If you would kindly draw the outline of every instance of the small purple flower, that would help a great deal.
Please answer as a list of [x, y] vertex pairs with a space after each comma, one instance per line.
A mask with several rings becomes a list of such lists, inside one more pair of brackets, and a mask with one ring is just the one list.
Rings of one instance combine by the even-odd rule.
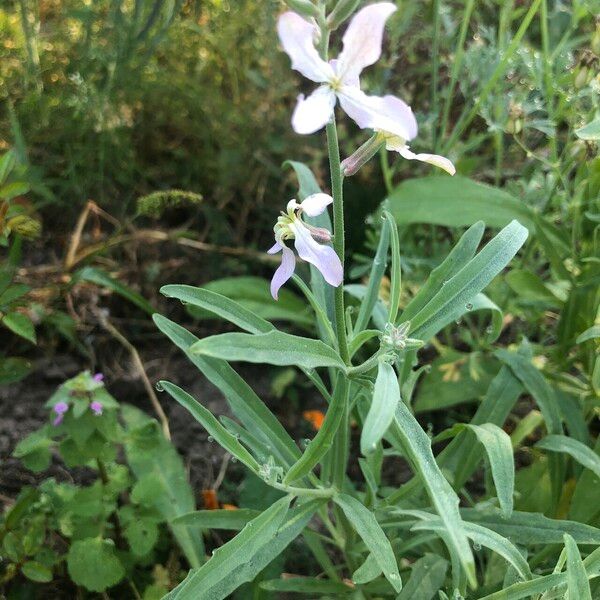
[[333, 200], [331, 196], [323, 193], [317, 193], [309, 196], [299, 204], [294, 199], [288, 203], [286, 212], [281, 214], [274, 227], [275, 243], [268, 251], [269, 255], [282, 251], [282, 257], [281, 264], [273, 275], [271, 286], [271, 294], [277, 301], [279, 289], [293, 274], [296, 262], [294, 252], [284, 244], [286, 240], [293, 239], [297, 253], [301, 258], [315, 266], [322, 274], [327, 283], [335, 287], [339, 286], [343, 280], [343, 268], [340, 260], [333, 248], [321, 242], [331, 242], [331, 233], [323, 228], [315, 227], [305, 222], [301, 218], [302, 212], [312, 217], [322, 214]]
[[104, 375], [101, 373], [96, 373], [93, 377], [93, 381], [97, 383], [102, 383], [104, 379]]
[[64, 417], [64, 413], [68, 412], [69, 407], [66, 402], [59, 402], [52, 408], [56, 414], [56, 418], [52, 421], [54, 426], [58, 426], [62, 421]]
[[96, 416], [98, 416], [102, 415], [103, 409], [103, 405], [99, 402], [97, 401], [93, 401], [90, 405], [90, 409], [93, 411]]

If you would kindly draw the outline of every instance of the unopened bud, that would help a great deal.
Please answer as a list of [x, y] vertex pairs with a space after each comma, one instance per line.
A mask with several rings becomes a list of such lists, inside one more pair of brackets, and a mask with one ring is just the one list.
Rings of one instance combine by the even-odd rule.
[[309, 0], [284, 0], [290, 9], [302, 16], [311, 18], [312, 17], [317, 17], [319, 13], [317, 7]]
[[338, 0], [337, 4], [327, 19], [327, 25], [330, 30], [335, 30], [353, 14], [360, 2], [360, 0]]
[[26, 215], [18, 215], [8, 220], [6, 224], [8, 230], [19, 234], [27, 238], [38, 238], [41, 232], [41, 226], [40, 222]]
[[522, 131], [524, 122], [524, 112], [520, 104], [518, 104], [511, 102], [509, 109], [509, 117], [505, 128], [507, 133], [512, 134], [518, 134]]
[[355, 151], [354, 153], [344, 160], [341, 164], [341, 171], [343, 176], [352, 176], [378, 152], [385, 142], [385, 138], [379, 134], [375, 134]]

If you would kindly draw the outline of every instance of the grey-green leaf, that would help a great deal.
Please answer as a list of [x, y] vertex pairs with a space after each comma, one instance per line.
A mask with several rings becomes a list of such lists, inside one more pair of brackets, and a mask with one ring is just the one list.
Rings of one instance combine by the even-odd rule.
[[384, 532], [372, 512], [360, 502], [351, 496], [344, 494], [339, 494], [333, 498], [335, 502], [341, 508], [373, 556], [386, 578], [395, 590], [399, 592], [403, 588], [395, 556], [391, 545]]
[[600, 457], [590, 448], [578, 440], [562, 435], [549, 435], [537, 442], [536, 447], [553, 452], [565, 453], [569, 455], [582, 465], [594, 472], [596, 476], [600, 477]]
[[385, 362], [379, 362], [378, 371], [374, 389], [372, 401], [362, 429], [360, 443], [362, 455], [366, 455], [374, 451], [377, 445], [383, 437], [393, 420], [398, 404], [401, 400], [399, 383], [395, 372], [392, 366]]
[[591, 592], [587, 574], [576, 543], [574, 539], [569, 534], [564, 533], [564, 541], [566, 550], [567, 584], [567, 595], [564, 597], [569, 600], [592, 600]]
[[245, 447], [241, 445], [237, 438], [228, 431], [219, 422], [211, 413], [189, 394], [177, 386], [167, 381], [162, 381], [158, 384], [191, 413], [191, 415], [199, 421], [207, 431], [214, 439], [219, 444], [234, 457], [253, 471], [258, 472], [259, 466], [255, 459]]
[[227, 333], [204, 338], [193, 344], [190, 350], [193, 354], [213, 357], [231, 361], [241, 361], [255, 363], [263, 363], [281, 366], [293, 365], [310, 369], [321, 367], [337, 367], [345, 370], [345, 365], [336, 351], [322, 341], [293, 335], [277, 331], [272, 332], [254, 335], [243, 333]]

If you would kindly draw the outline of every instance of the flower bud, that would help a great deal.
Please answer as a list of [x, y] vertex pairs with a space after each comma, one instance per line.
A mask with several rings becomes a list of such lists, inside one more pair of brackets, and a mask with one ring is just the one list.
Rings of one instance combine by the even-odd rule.
[[509, 108], [509, 115], [507, 123], [505, 129], [507, 133], [512, 134], [518, 134], [522, 131], [524, 122], [524, 112], [520, 104], [515, 103], [511, 102]]
[[318, 16], [318, 10], [316, 6], [309, 0], [285, 0], [285, 1], [289, 8], [301, 16], [310, 18]]
[[360, 2], [360, 0], [338, 0], [337, 4], [327, 19], [327, 25], [330, 30], [335, 30], [353, 14]]
[[375, 134], [355, 151], [352, 155], [345, 159], [341, 164], [341, 171], [343, 176], [352, 176], [378, 152], [385, 142], [385, 138], [380, 134]]
[[17, 215], [8, 220], [6, 224], [9, 231], [11, 231], [21, 235], [27, 238], [38, 238], [41, 232], [41, 226], [40, 222], [26, 215]]

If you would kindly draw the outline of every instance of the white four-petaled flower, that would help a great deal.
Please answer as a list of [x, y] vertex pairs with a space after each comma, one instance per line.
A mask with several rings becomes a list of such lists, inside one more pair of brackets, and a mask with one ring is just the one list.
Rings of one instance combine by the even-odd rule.
[[271, 294], [277, 300], [280, 287], [293, 275], [296, 262], [294, 252], [285, 245], [286, 240], [293, 239], [297, 253], [301, 258], [317, 267], [329, 284], [336, 287], [342, 283], [343, 277], [343, 268], [340, 260], [333, 248], [320, 242], [331, 242], [331, 234], [327, 229], [315, 227], [305, 222], [300, 218], [302, 213], [312, 217], [322, 214], [333, 200], [331, 196], [323, 193], [318, 193], [309, 196], [299, 204], [294, 199], [288, 203], [286, 212], [281, 214], [274, 227], [275, 243], [268, 251], [269, 255], [282, 251], [282, 257], [281, 264], [273, 275], [271, 286]]
[[442, 168], [451, 174], [455, 173], [454, 165], [445, 157], [429, 154], [414, 154], [406, 143], [415, 138], [418, 130], [416, 120], [410, 107], [403, 101], [391, 95], [381, 97], [369, 96], [360, 89], [360, 74], [364, 68], [375, 63], [380, 57], [385, 22], [397, 8], [390, 2], [378, 2], [361, 9], [352, 19], [343, 37], [343, 49], [337, 60], [326, 61], [321, 58], [315, 46], [315, 41], [319, 33], [317, 26], [291, 11], [281, 15], [278, 24], [278, 34], [283, 47], [291, 60], [293, 68], [309, 79], [321, 85], [308, 97], [300, 96], [292, 118], [292, 126], [297, 133], [310, 134], [324, 127], [331, 118], [337, 99], [345, 112], [363, 129], [372, 129], [384, 135], [387, 149], [399, 152], [406, 159], [427, 162]]

